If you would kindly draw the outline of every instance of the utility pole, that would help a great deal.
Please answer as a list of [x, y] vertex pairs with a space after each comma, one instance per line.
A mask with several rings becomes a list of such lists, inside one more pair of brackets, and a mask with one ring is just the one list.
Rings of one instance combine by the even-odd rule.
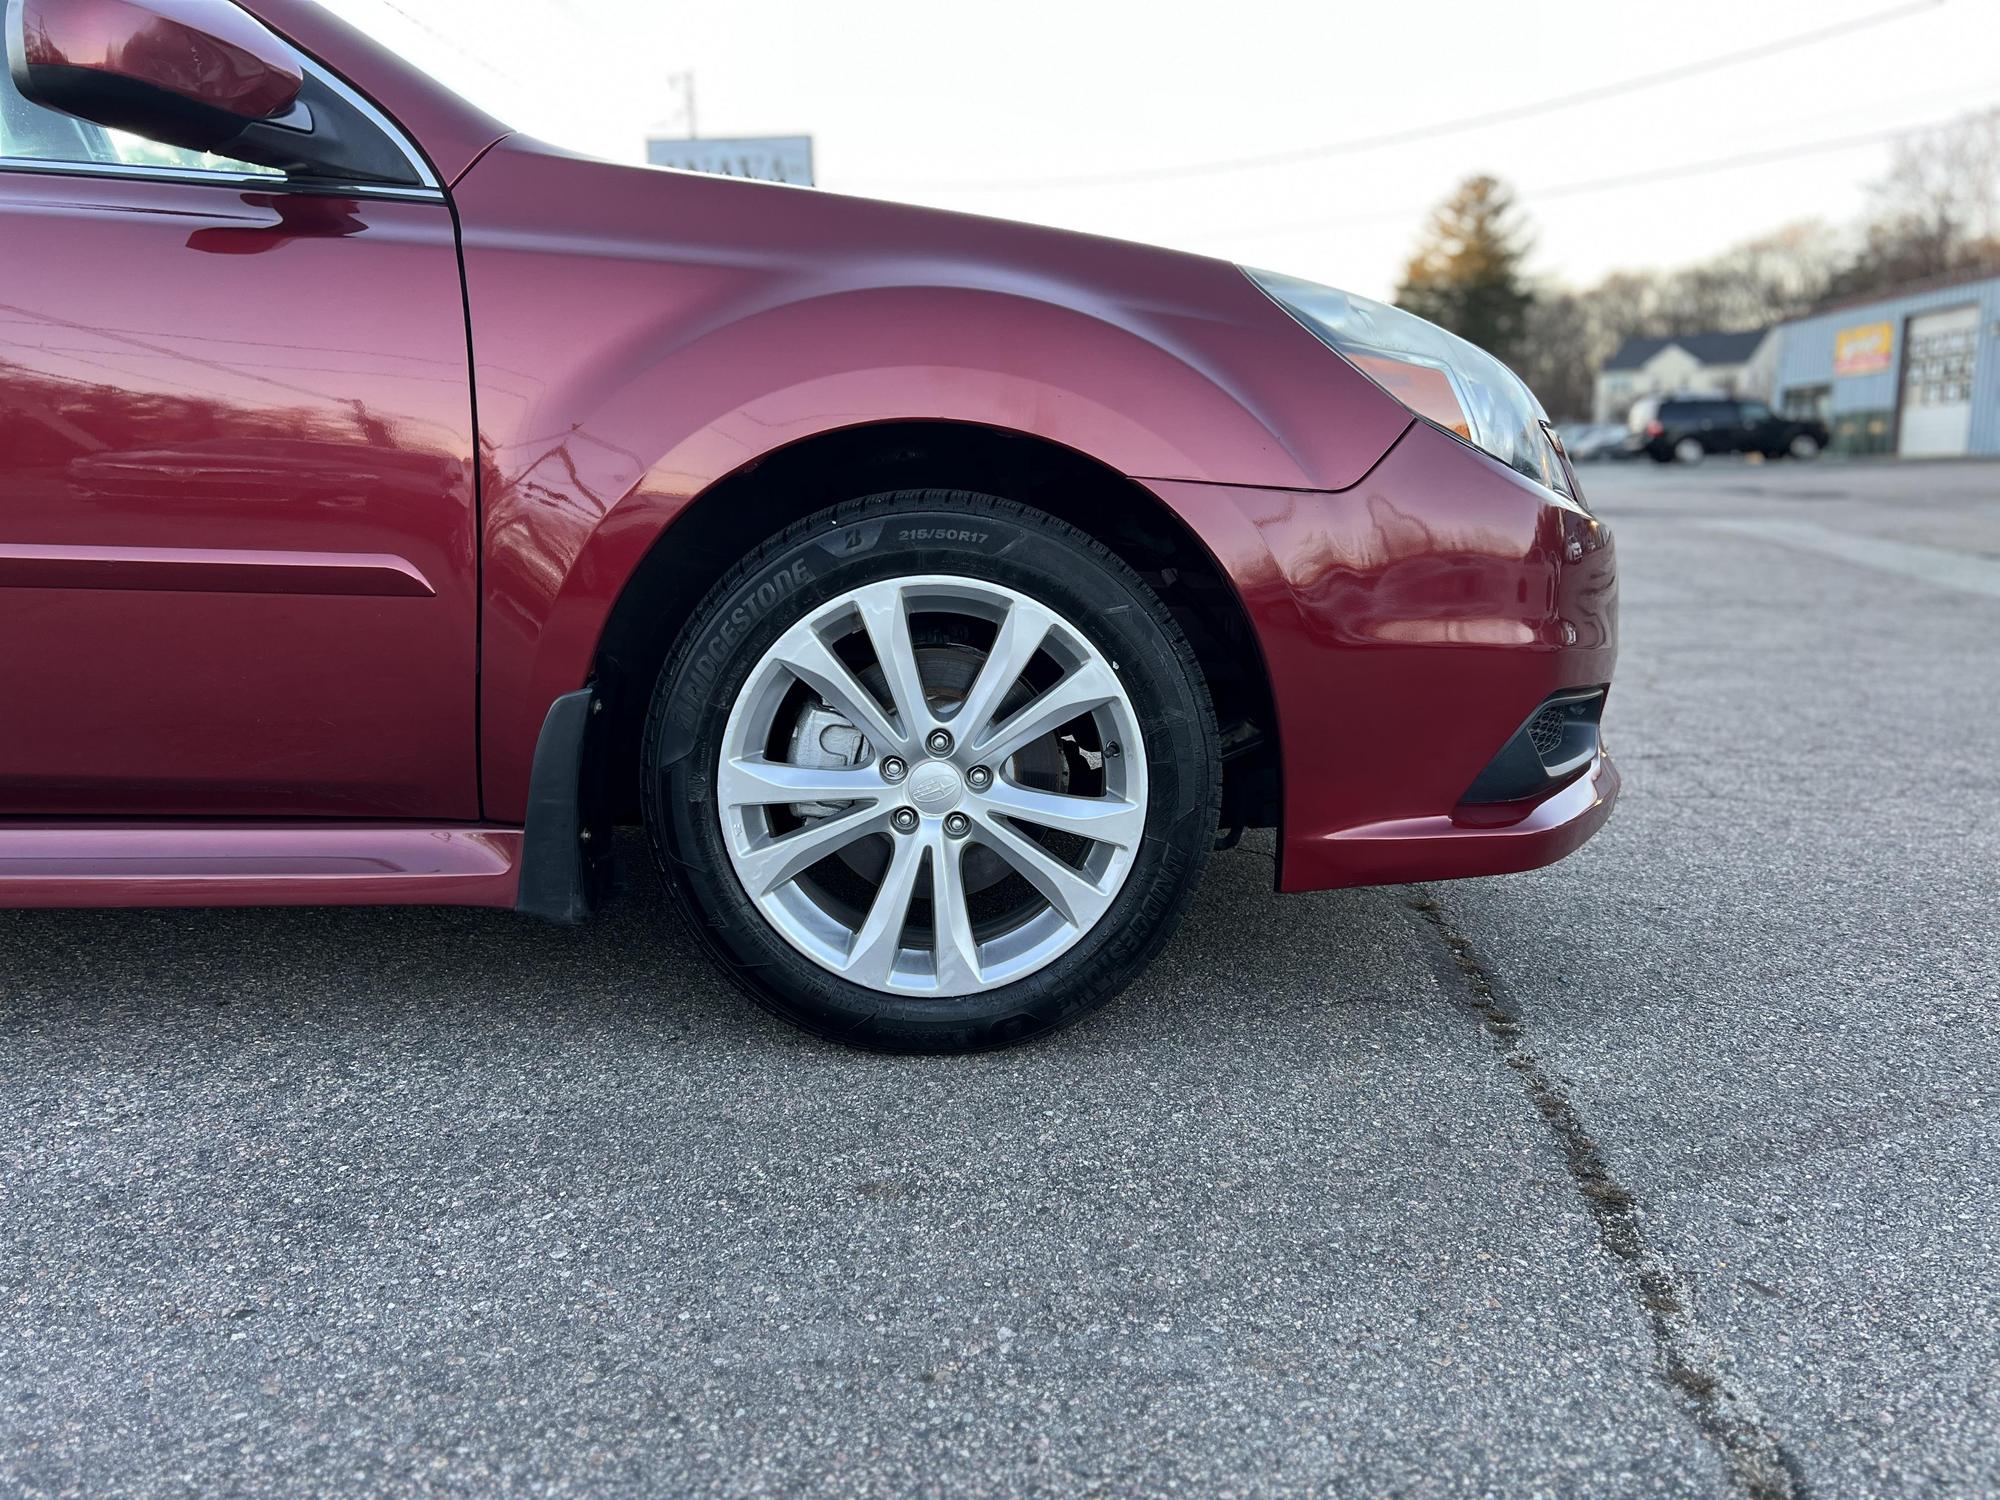
[[690, 70], [671, 75], [671, 79], [679, 88], [682, 99], [682, 108], [686, 137], [692, 139], [698, 137], [695, 90], [695, 74]]

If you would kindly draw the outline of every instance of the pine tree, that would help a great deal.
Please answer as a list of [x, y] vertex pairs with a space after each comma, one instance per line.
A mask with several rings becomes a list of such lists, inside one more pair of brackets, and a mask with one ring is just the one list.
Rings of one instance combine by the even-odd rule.
[[1513, 192], [1491, 175], [1468, 178], [1433, 214], [1423, 240], [1407, 265], [1397, 292], [1397, 305], [1446, 328], [1511, 364], [1521, 354], [1528, 311], [1535, 297], [1521, 269], [1529, 248], [1517, 220]]

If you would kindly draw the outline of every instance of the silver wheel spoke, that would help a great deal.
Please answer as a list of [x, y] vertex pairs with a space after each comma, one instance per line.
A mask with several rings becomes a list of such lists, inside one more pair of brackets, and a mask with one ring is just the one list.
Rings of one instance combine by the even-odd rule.
[[977, 743], [1005, 697], [1044, 642], [1053, 623], [1053, 616], [1028, 600], [1014, 601], [998, 630], [988, 657], [954, 718], [955, 733], [962, 743]]
[[907, 742], [914, 742], [927, 732], [932, 722], [909, 630], [908, 614], [903, 592], [898, 583], [875, 585], [863, 591], [858, 600], [858, 612], [883, 672]]
[[944, 994], [963, 994], [981, 988], [982, 971], [966, 898], [961, 861], [964, 842], [937, 837], [930, 842], [933, 895], [933, 921], [937, 985]]
[[1003, 761], [1030, 743], [1084, 713], [1123, 697], [1123, 689], [1109, 666], [1096, 659], [1072, 671], [976, 743], [976, 752], [983, 760]]
[[734, 855], [739, 878], [753, 897], [764, 897], [798, 876], [815, 863], [867, 835], [885, 831], [889, 826], [887, 809], [867, 805], [811, 822], [794, 832], [766, 840]]
[[981, 817], [975, 822], [980, 841], [996, 851], [1054, 907], [1074, 927], [1089, 928], [1112, 899], [1081, 872], [1068, 865], [1033, 840], [995, 818]]
[[1123, 798], [1065, 795], [1016, 785], [1003, 779], [996, 779], [988, 792], [980, 798], [984, 810], [1122, 848], [1135, 848], [1144, 832], [1146, 808]]
[[719, 768], [717, 793], [723, 807], [737, 807], [793, 803], [879, 801], [889, 792], [877, 770], [796, 766], [756, 756], [723, 761]]
[[873, 743], [879, 755], [891, 749], [909, 750], [911, 741], [890, 723], [873, 694], [856, 678], [850, 668], [834, 654], [807, 621], [793, 628], [772, 649], [777, 660]]
[[856, 932], [843, 973], [848, 979], [880, 989], [889, 985], [925, 851], [925, 843], [913, 838], [896, 838], [890, 862], [866, 919]]

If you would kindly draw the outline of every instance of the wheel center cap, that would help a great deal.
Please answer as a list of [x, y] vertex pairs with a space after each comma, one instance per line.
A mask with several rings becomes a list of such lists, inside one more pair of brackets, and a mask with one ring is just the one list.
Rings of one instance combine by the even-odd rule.
[[942, 762], [932, 761], [921, 765], [910, 773], [907, 783], [907, 794], [911, 802], [922, 812], [931, 815], [941, 815], [955, 808], [963, 797], [964, 787], [962, 776], [955, 768]]

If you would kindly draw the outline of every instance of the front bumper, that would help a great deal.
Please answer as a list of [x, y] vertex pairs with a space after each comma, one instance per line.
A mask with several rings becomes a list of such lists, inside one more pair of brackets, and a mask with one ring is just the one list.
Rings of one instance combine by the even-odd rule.
[[1279, 888], [1291, 891], [1505, 873], [1553, 862], [1577, 848], [1607, 819], [1619, 776], [1599, 744], [1586, 762], [1525, 797], [1482, 804], [1468, 800], [1483, 774], [1538, 707], [1567, 690], [1608, 687], [1617, 646], [1615, 550], [1608, 527], [1552, 499], [1541, 487], [1423, 423], [1414, 423], [1360, 484], [1332, 494], [1154, 482], [1153, 486], [1207, 539], [1240, 591], [1261, 644], [1277, 715], [1282, 768]]
[[1520, 805], [1464, 806], [1451, 813], [1395, 819], [1329, 832], [1304, 853], [1307, 870], [1321, 872], [1317, 884], [1310, 872], [1284, 884], [1288, 890], [1399, 883], [1506, 874], [1540, 867], [1564, 858], [1588, 840], [1608, 818], [1620, 788], [1620, 776], [1609, 754], [1599, 751], [1582, 772], [1538, 800]]

